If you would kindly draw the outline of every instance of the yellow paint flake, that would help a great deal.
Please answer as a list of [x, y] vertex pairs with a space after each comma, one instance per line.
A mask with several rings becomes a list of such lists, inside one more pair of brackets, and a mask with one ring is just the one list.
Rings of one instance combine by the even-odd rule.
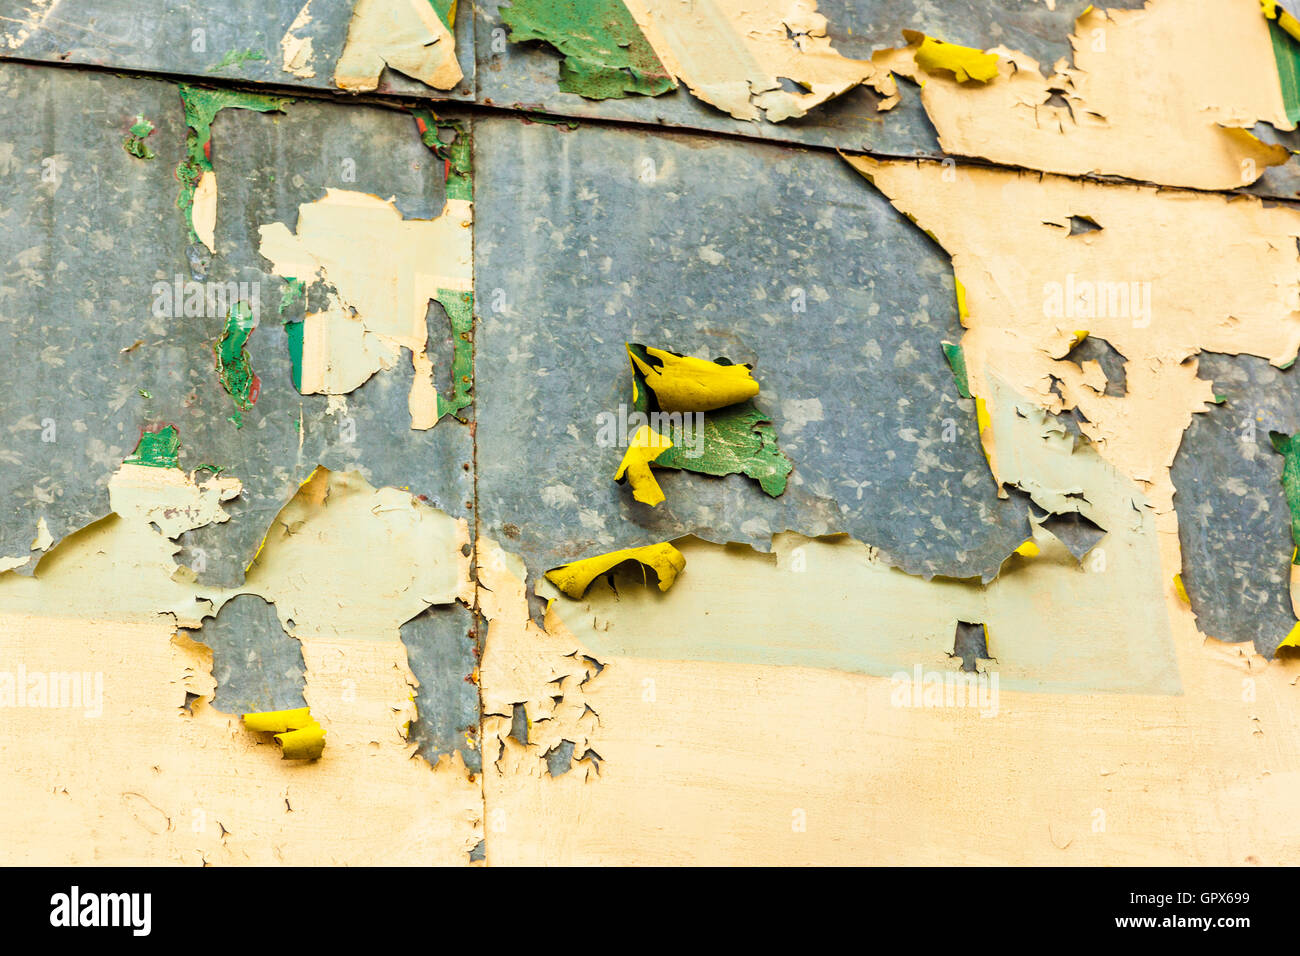
[[652, 429], [647, 425], [642, 425], [635, 434], [615, 475], [615, 481], [622, 481], [625, 475], [633, 490], [635, 499], [653, 507], [664, 501], [665, 497], [650, 468], [651, 463], [665, 451], [673, 446], [671, 440]]
[[912, 44], [918, 44], [915, 54], [916, 64], [929, 73], [944, 71], [952, 74], [959, 83], [972, 82], [986, 83], [998, 77], [998, 55], [972, 48], [944, 42], [916, 31], [904, 30], [904, 37]]
[[1286, 10], [1275, 0], [1261, 0], [1261, 8], [1265, 17], [1271, 20], [1275, 20], [1283, 30], [1296, 39], [1300, 41], [1300, 22]]
[[959, 320], [962, 326], [966, 328], [969, 313], [966, 296], [966, 289], [962, 282], [954, 276], [954, 284]]
[[659, 591], [666, 591], [671, 587], [677, 576], [685, 567], [685, 557], [670, 542], [663, 543], [637, 548], [620, 550], [570, 563], [546, 572], [546, 578], [574, 600], [581, 599], [594, 579], [626, 561], [635, 561], [654, 571], [658, 577]]
[[243, 720], [246, 728], [251, 731], [273, 733], [283, 752], [283, 759], [301, 759], [314, 760], [319, 758], [323, 752], [325, 732], [319, 723], [311, 717], [309, 708], [243, 714]]
[[1285, 639], [1278, 645], [1277, 651], [1281, 651], [1283, 648], [1300, 649], [1300, 620], [1292, 628]]
[[747, 365], [729, 365], [681, 355], [652, 347], [645, 347], [646, 354], [658, 364], [643, 361], [629, 349], [629, 355], [638, 371], [644, 376], [646, 385], [654, 394], [662, 411], [708, 411], [741, 402], [758, 394], [759, 388]]

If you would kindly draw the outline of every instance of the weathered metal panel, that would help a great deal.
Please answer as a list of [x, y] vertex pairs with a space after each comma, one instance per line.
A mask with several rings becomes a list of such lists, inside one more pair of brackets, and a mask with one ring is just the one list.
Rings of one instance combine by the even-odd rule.
[[[879, 548], [901, 567], [924, 575], [990, 575], [1029, 534], [1025, 505], [1017, 499], [999, 499], [979, 444], [973, 401], [961, 399], [939, 344], [960, 334], [948, 257], [835, 155], [748, 142], [632, 132], [585, 125], [573, 130], [495, 117], [478, 121], [475, 137], [479, 212], [476, 245], [479, 503], [481, 532], [524, 554], [533, 573], [587, 555], [687, 534], [769, 548], [772, 534], [791, 527], [808, 534], [846, 532]], [[785, 495], [772, 499], [747, 477], [659, 472], [669, 502], [652, 511], [611, 480], [624, 449], [598, 443], [601, 413], [617, 416], [631, 408], [631, 376], [624, 342], [641, 342], [688, 353], [752, 363], [762, 390], [756, 404], [774, 420], [781, 449], [795, 464]]]
[[[167, 0], [19, 0], [16, 11], [0, 20], [0, 56], [205, 79], [209, 78], [340, 92], [333, 81], [334, 68], [347, 39], [354, 3], [316, 2], [310, 7], [310, 21], [295, 34], [312, 40], [314, 77], [300, 77], [282, 69], [281, 41], [307, 0], [226, 0], [220, 3], [188, 4]], [[458, 58], [465, 79], [453, 90], [439, 91], [389, 69], [384, 74], [375, 93], [443, 99], [472, 100], [474, 91], [473, 16], [457, 16], [454, 28]]]
[[[259, 294], [262, 320], [246, 346], [263, 390], [239, 429], [229, 419], [235, 407], [214, 373], [212, 345], [222, 331], [225, 315], [155, 315], [156, 285], [191, 281], [184, 219], [176, 204], [175, 168], [185, 152], [184, 116], [175, 84], [0, 63], [0, 97], [25, 106], [2, 119], [5, 146], [0, 147], [0, 259], [7, 265], [0, 300], [0, 330], [9, 364], [0, 521], [0, 555], [25, 555], [42, 516], [55, 540], [109, 511], [105, 483], [147, 427], [170, 421], [180, 430], [182, 468], [210, 463], [243, 480], [244, 492], [230, 522], [188, 534], [182, 560], [202, 565], [201, 581], [237, 584], [272, 518], [316, 465], [359, 470], [375, 485], [406, 486], [457, 517], [471, 513], [473, 451], [468, 427], [449, 419], [427, 432], [408, 428], [409, 365], [380, 374], [347, 397], [345, 408], [331, 413], [325, 396], [298, 394], [292, 384], [285, 328], [278, 308], [284, 283], [257, 253], [259, 225], [276, 221], [296, 225], [298, 208], [334, 185], [393, 197], [405, 216], [433, 216], [443, 202], [443, 165], [421, 143], [413, 118], [401, 111], [303, 101], [276, 115], [223, 109], [213, 127], [213, 159], [221, 181], [216, 255], [205, 270], [207, 283], [245, 283]], [[138, 113], [158, 124], [148, 140], [159, 155], [152, 161], [137, 160], [121, 147], [126, 130]]]

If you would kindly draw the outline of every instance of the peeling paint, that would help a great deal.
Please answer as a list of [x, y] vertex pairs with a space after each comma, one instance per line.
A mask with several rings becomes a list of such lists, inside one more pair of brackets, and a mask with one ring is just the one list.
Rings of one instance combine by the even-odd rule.
[[207, 89], [181, 84], [179, 90], [187, 124], [186, 157], [176, 167], [175, 176], [181, 187], [175, 204], [185, 216], [191, 243], [202, 242], [212, 252], [216, 252], [214, 235], [217, 196], [216, 175], [212, 157], [212, 125], [221, 109], [235, 108], [266, 112], [281, 112], [291, 100], [229, 90]]
[[335, 68], [334, 81], [339, 88], [356, 92], [375, 90], [386, 66], [436, 89], [445, 90], [455, 87], [464, 77], [456, 58], [454, 37], [429, 0], [356, 0], [348, 30], [347, 42]]
[[630, 94], [656, 96], [677, 88], [677, 84], [660, 61], [621, 0], [516, 0], [501, 10], [502, 21], [510, 28], [509, 40], [516, 43], [538, 41], [549, 44], [561, 54], [558, 82], [559, 89], [595, 100], [624, 97]]
[[[261, 226], [260, 252], [281, 276], [302, 281], [326, 280], [335, 288], [326, 311], [309, 313], [290, 339], [295, 384], [303, 394], [343, 395], [353, 391], [377, 372], [394, 367], [403, 349], [410, 351], [414, 375], [408, 400], [412, 429], [432, 428], [442, 413], [459, 410], [469, 404], [472, 312], [471, 233], [472, 203], [449, 197], [441, 216], [433, 220], [405, 220], [391, 202], [354, 192], [330, 188], [323, 199], [300, 207], [296, 234], [279, 222]], [[433, 381], [433, 363], [427, 351], [426, 313], [430, 299], [443, 303], [452, 321], [455, 348], [451, 362], [454, 378], [453, 394], [441, 401]], [[369, 255], [372, 249], [386, 249], [382, 259]]]

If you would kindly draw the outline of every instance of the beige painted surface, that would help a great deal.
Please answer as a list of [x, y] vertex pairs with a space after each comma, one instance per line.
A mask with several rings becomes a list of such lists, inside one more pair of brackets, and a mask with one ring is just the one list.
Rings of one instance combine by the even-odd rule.
[[196, 185], [191, 208], [191, 220], [195, 232], [200, 240], [212, 253], [216, 253], [215, 240], [215, 231], [218, 195], [216, 173], [212, 170], [205, 170]]
[[324, 312], [310, 314], [305, 318], [301, 378], [302, 392], [341, 395], [357, 387], [379, 371], [393, 368], [404, 349], [411, 353], [414, 375], [408, 401], [412, 429], [430, 429], [438, 419], [432, 360], [427, 353], [426, 309], [440, 291], [472, 291], [472, 202], [449, 198], [439, 216], [430, 220], [405, 220], [392, 202], [359, 192], [329, 188], [322, 199], [300, 206], [296, 234], [279, 222], [260, 226], [260, 255], [271, 261], [277, 274], [309, 283], [323, 277], [338, 289]]
[[453, 36], [426, 0], [356, 0], [346, 42], [335, 69], [334, 79], [337, 86], [348, 91], [362, 92], [376, 89], [385, 66], [440, 90], [449, 90], [462, 80], [463, 75], [457, 61]]
[[[481, 837], [482, 792], [458, 759], [431, 768], [398, 731], [393, 710], [410, 704], [393, 667], [395, 647], [367, 642], [307, 642], [307, 701], [328, 731], [324, 756], [312, 763], [284, 760], [270, 736], [245, 732], [238, 717], [212, 710], [211, 652], [175, 634], [170, 620], [110, 620], [93, 616], [0, 614], [0, 671], [13, 672], [20, 660], [30, 671], [102, 674], [103, 713], [87, 717], [84, 708], [0, 707], [0, 764], [6, 779], [0, 823], [0, 860], [5, 864], [463, 864]], [[202, 695], [185, 710], [187, 692]]]
[[[1280, 366], [1295, 358], [1300, 345], [1300, 211], [1256, 199], [1077, 180], [1064, 177], [921, 162], [877, 162], [865, 157], [847, 157], [897, 208], [933, 236], [952, 257], [956, 277], [965, 289], [964, 348], [973, 394], [995, 401], [986, 380], [995, 374], [1019, 393], [1054, 411], [1077, 405], [1089, 421], [1081, 426], [1107, 460], [1142, 487], [1161, 511], [1172, 507], [1168, 470], [1192, 414], [1205, 410], [1213, 395], [1210, 383], [1197, 378], [1195, 356], [1200, 350], [1261, 356]], [[1086, 330], [1114, 346], [1126, 360], [1127, 393], [1122, 397], [1106, 396], [1071, 362], [1064, 360], [1076, 330]], [[1102, 315], [1057, 314], [1055, 292], [1085, 282], [1125, 285], [1130, 294], [1128, 307], [1106, 295]], [[1092, 217], [1103, 229], [1071, 236], [1071, 215]], [[1051, 390], [1050, 376], [1061, 379], [1065, 405]], [[1135, 309], [1131, 292], [1136, 282], [1141, 303]]]
[[[584, 703], [595, 715], [586, 743], [601, 756], [599, 775], [586, 767], [548, 780], [512, 741], [501, 767], [484, 766], [488, 865], [558, 863], [863, 863], [1208, 864], [1293, 863], [1300, 855], [1300, 825], [1287, 810], [1300, 779], [1299, 662], [1265, 662], [1245, 649], [1202, 638], [1170, 586], [1164, 596], [1183, 690], [1181, 694], [1056, 694], [1001, 690], [996, 717], [983, 717], [977, 707], [897, 707], [891, 679], [812, 668], [595, 655], [605, 667], [583, 686]], [[735, 629], [761, 628], [773, 645], [781, 639], [766, 615], [767, 581], [740, 563], [728, 583], [740, 592], [725, 608]], [[517, 611], [514, 626], [493, 625], [488, 644], [503, 661], [546, 655]], [[588, 625], [572, 635], [551, 612], [549, 666], [556, 669], [572, 648], [584, 655]], [[1165, 569], [1176, 567], [1176, 535], [1166, 526], [1160, 533]], [[532, 693], [544, 693], [545, 666], [531, 676]], [[491, 654], [484, 660], [484, 689], [495, 679]], [[928, 670], [937, 655], [917, 655]]]
[[[827, 22], [813, 0], [626, 0], [626, 5], [665, 68], [685, 83], [693, 95], [737, 118], [775, 122], [805, 115], [810, 109], [862, 83], [880, 84], [881, 93], [894, 93], [894, 86], [886, 72], [870, 62], [845, 58], [834, 49], [826, 32]], [[783, 90], [780, 78], [788, 78], [804, 88], [799, 93]]]
[[[1077, 21], [1073, 35], [1074, 61], [1040, 65], [1025, 55], [999, 46], [1001, 76], [987, 84], [959, 84], [950, 76], [924, 73], [914, 62], [912, 49], [884, 51], [873, 58], [878, 65], [924, 82], [921, 99], [946, 153], [1029, 168], [1071, 174], [1101, 173], [1164, 184], [1229, 190], [1252, 183], [1270, 165], [1287, 160], [1288, 151], [1268, 148], [1238, 131], [1263, 121], [1289, 129], [1266, 21], [1256, 0], [1150, 0], [1144, 8], [1130, 11], [1092, 8]], [[1055, 89], [1063, 103], [1049, 102]]]
[[[470, 598], [466, 526], [394, 488], [373, 489], [356, 475], [318, 471], [278, 515], [242, 589], [223, 591], [198, 587], [190, 570], [174, 564], [176, 534], [226, 517], [221, 506], [239, 487], [233, 478], [213, 478], [199, 486], [178, 470], [124, 465], [109, 485], [115, 513], [59, 542], [39, 563], [34, 577], [0, 574], [0, 767], [8, 776], [0, 832], [0, 861], [7, 863], [350, 863], [463, 864], [481, 839], [482, 787], [458, 754], [431, 768], [407, 738], [417, 685], [397, 628], [429, 605]], [[303, 646], [307, 703], [327, 732], [324, 756], [316, 762], [284, 761], [270, 736], [246, 732], [238, 716], [214, 711], [211, 651], [177, 633], [177, 624], [194, 627], [236, 593], [256, 592], [273, 601]], [[49, 673], [91, 676], [77, 686], [76, 706], [48, 706], [55, 698], [18, 697], [17, 685], [47, 686]], [[368, 560], [358, 565], [353, 547], [364, 547]], [[59, 704], [73, 703], [71, 683]], [[103, 697], [85, 693], [97, 683]]]
[[314, 61], [313, 38], [299, 36], [298, 33], [308, 27], [312, 21], [311, 10], [311, 0], [307, 0], [280, 41], [282, 71], [304, 79], [315, 77]]

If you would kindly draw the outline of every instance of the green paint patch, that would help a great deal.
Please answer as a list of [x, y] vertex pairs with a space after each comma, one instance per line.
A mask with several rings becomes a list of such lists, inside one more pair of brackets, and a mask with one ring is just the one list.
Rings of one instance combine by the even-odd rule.
[[305, 321], [288, 322], [285, 326], [291, 363], [291, 377], [294, 388], [301, 394], [302, 390], [302, 359], [305, 325]]
[[452, 393], [450, 399], [439, 393], [437, 399], [437, 415], [440, 420], [443, 415], [456, 413], [471, 404], [472, 400], [474, 355], [473, 350], [473, 293], [439, 289], [437, 299], [449, 317], [453, 342], [453, 353], [451, 373]]
[[248, 410], [256, 403], [260, 390], [260, 380], [253, 370], [248, 352], [245, 347], [249, 337], [256, 326], [256, 319], [250, 307], [242, 301], [231, 306], [222, 335], [212, 344], [217, 374], [222, 386], [233, 399], [237, 409], [230, 419], [237, 427], [242, 427], [242, 411]]
[[[291, 378], [295, 389], [301, 393], [302, 356], [305, 320], [284, 320], [291, 363]], [[287, 310], [298, 301], [306, 299], [306, 285], [305, 281], [290, 277], [285, 280], [278, 309], [278, 313], [282, 318]]]
[[[768, 416], [748, 402], [704, 413], [695, 413], [697, 423], [702, 416], [703, 441], [689, 432], [685, 424], [669, 426], [665, 435], [673, 442], [673, 447], [660, 454], [654, 461], [656, 467], [673, 468], [716, 476], [739, 473], [756, 480], [764, 492], [775, 498], [783, 493], [794, 464], [778, 449], [776, 432]], [[696, 447], [703, 451], [698, 457], [690, 457]]]
[[439, 158], [443, 160], [446, 195], [448, 199], [473, 200], [472, 179], [472, 154], [470, 138], [466, 124], [460, 121], [442, 120], [428, 110], [412, 110], [423, 143]]
[[[776, 432], [770, 418], [749, 400], [706, 412], [662, 413], [638, 366], [633, 362], [633, 409], [650, 417], [651, 427], [655, 427], [674, 444], [654, 459], [654, 467], [676, 469], [717, 476], [743, 474], [757, 481], [764, 492], [775, 498], [784, 493], [793, 464], [779, 449]], [[629, 352], [648, 362], [654, 361], [643, 345], [628, 343]], [[719, 358], [718, 363], [730, 364]]]
[[1284, 458], [1281, 482], [1291, 515], [1291, 530], [1294, 546], [1292, 564], [1300, 564], [1300, 558], [1296, 549], [1300, 549], [1300, 435], [1289, 436], [1279, 432], [1270, 432], [1270, 438], [1274, 449]]
[[561, 90], [595, 100], [626, 97], [632, 94], [654, 96], [676, 89], [677, 83], [660, 61], [621, 0], [513, 0], [511, 6], [500, 9], [501, 19], [510, 29], [509, 39], [513, 42], [538, 41], [548, 44], [562, 55], [558, 85]]
[[278, 309], [278, 314], [282, 316], [291, 305], [305, 297], [306, 286], [305, 281], [290, 277], [286, 279]]
[[179, 432], [174, 425], [167, 424], [142, 430], [141, 436], [133, 453], [124, 460], [126, 464], [163, 468], [179, 468], [179, 451], [180, 445]]
[[[439, 119], [431, 110], [412, 110], [413, 115], [423, 144], [444, 162], [445, 195], [448, 200], [473, 201], [473, 181], [471, 141], [467, 125], [460, 121]], [[437, 399], [437, 417], [456, 413], [472, 403], [474, 355], [473, 347], [473, 293], [439, 289], [436, 298], [448, 315], [453, 345], [450, 398], [439, 393]], [[300, 365], [301, 344], [299, 332], [295, 376]], [[295, 346], [291, 337], [290, 347], [292, 356]], [[450, 5], [454, 16], [455, 2]]]
[[429, 0], [430, 4], [439, 18], [448, 29], [454, 33], [454, 26], [458, 0]]
[[215, 72], [233, 66], [238, 66], [250, 61], [265, 61], [267, 57], [263, 51], [250, 49], [231, 50], [226, 53], [219, 62], [208, 68], [207, 73]]
[[198, 242], [199, 238], [194, 228], [192, 215], [195, 190], [204, 173], [213, 171], [211, 152], [211, 127], [218, 113], [224, 108], [237, 108], [263, 112], [280, 112], [293, 100], [230, 90], [211, 90], [180, 83], [179, 91], [184, 108], [187, 128], [186, 156], [177, 166], [175, 176], [180, 185], [176, 206], [184, 213], [190, 243]]
[[560, 117], [535, 111], [526, 111], [522, 117], [525, 123], [533, 123], [571, 130], [579, 129], [579, 122], [573, 119]]
[[1300, 44], [1273, 20], [1269, 20], [1268, 25], [1285, 108], [1289, 119], [1292, 124], [1300, 123]]
[[146, 140], [155, 130], [154, 124], [137, 113], [135, 122], [129, 127], [128, 134], [123, 141], [123, 148], [130, 155], [141, 160], [151, 160], [156, 158], [156, 153], [147, 145]]
[[941, 345], [945, 356], [952, 371], [960, 396], [965, 399], [969, 399], [973, 397], [969, 390], [967, 369], [963, 350], [959, 344], [943, 341]]

